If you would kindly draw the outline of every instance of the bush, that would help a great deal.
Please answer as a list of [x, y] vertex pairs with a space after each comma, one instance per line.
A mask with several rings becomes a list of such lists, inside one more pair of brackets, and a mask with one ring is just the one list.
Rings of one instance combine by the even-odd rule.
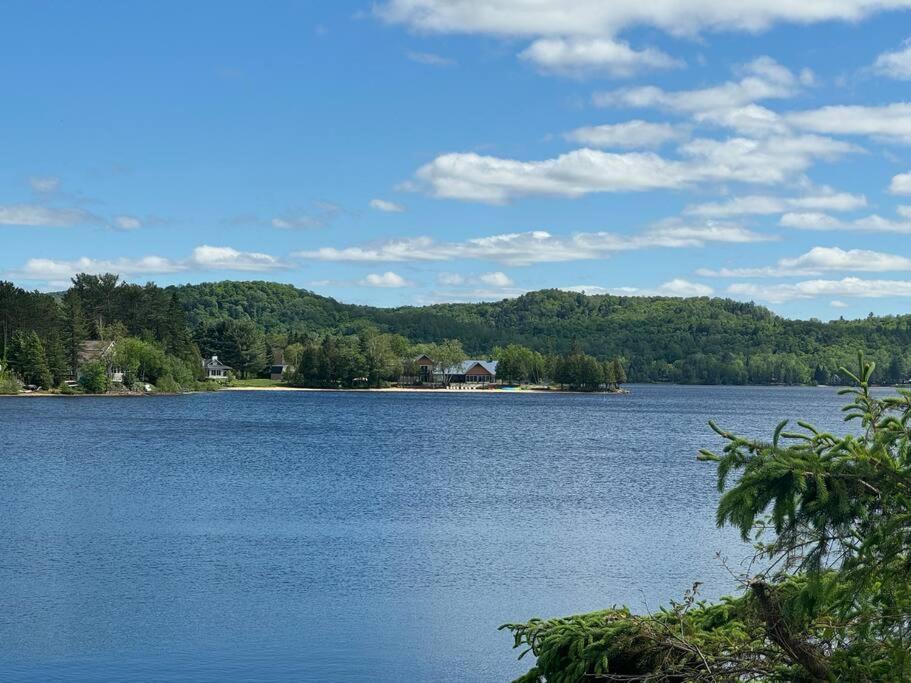
[[79, 384], [85, 393], [96, 394], [102, 394], [107, 392], [110, 387], [110, 380], [108, 376], [106, 367], [100, 362], [94, 361], [85, 364], [81, 369], [81, 373], [79, 379]]
[[0, 395], [14, 395], [19, 393], [21, 386], [19, 382], [9, 374], [0, 373]]
[[160, 393], [182, 393], [182, 387], [170, 375], [166, 375], [158, 379], [156, 387]]
[[77, 390], [65, 382], [61, 382], [58, 388], [58, 392], [63, 395], [73, 395], [78, 393]]

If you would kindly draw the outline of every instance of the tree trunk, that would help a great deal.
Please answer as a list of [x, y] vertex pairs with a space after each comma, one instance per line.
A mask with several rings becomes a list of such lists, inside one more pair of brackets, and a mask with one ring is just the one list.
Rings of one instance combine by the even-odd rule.
[[771, 588], [763, 580], [752, 580], [749, 585], [752, 592], [758, 603], [761, 617], [764, 621], [769, 638], [782, 649], [787, 657], [802, 667], [814, 678], [819, 681], [834, 681], [834, 677], [824, 654], [814, 645], [791, 631], [781, 612], [780, 606]]

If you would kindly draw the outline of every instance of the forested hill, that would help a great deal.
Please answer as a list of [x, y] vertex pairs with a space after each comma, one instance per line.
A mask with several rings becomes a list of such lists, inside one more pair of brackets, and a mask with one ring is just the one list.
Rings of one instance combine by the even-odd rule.
[[863, 350], [878, 363], [878, 381], [905, 381], [911, 368], [911, 316], [905, 315], [832, 322], [788, 320], [754, 304], [716, 298], [689, 298], [592, 296], [555, 290], [543, 290], [499, 302], [385, 309], [345, 304], [287, 285], [265, 282], [225, 282], [174, 287], [192, 327], [229, 318], [252, 320], [269, 334], [356, 333], [365, 327], [401, 334], [413, 342], [436, 342], [446, 339], [460, 339], [469, 355], [486, 355], [496, 346], [517, 343], [545, 353], [563, 353], [574, 347], [603, 359], [620, 356], [626, 360], [630, 381], [667, 381], [701, 383], [836, 382], [839, 365], [854, 366], [856, 352]]

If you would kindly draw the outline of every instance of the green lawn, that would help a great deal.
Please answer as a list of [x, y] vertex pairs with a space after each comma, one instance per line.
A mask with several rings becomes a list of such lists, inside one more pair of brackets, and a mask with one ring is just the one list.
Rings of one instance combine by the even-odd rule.
[[284, 381], [261, 378], [255, 378], [251, 379], [234, 379], [227, 385], [234, 387], [263, 387], [282, 386], [286, 383], [282, 382]]

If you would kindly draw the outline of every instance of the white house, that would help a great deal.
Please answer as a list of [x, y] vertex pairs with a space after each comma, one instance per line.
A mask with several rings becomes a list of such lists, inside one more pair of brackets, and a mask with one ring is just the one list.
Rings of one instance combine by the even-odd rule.
[[228, 373], [232, 368], [220, 362], [217, 355], [213, 355], [210, 359], [203, 359], [203, 366], [206, 379], [217, 380], [226, 380], [228, 377]]

